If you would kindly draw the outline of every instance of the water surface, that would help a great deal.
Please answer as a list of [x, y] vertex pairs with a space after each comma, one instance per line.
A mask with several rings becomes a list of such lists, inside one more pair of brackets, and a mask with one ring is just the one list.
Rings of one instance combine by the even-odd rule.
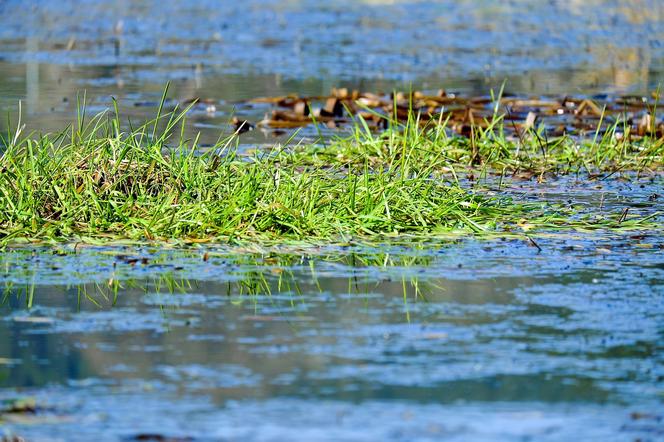
[[[323, 2], [305, 0], [277, 1], [209, 1], [151, 0], [106, 2], [43, 0], [33, 4], [11, 0], [0, 3], [0, 110], [16, 112], [19, 99], [23, 101], [24, 121], [38, 132], [59, 130], [74, 119], [77, 93], [87, 91], [91, 113], [111, 108], [111, 96], [120, 99], [124, 117], [138, 121], [154, 116], [157, 104], [136, 106], [157, 102], [167, 80], [172, 82], [172, 98], [182, 100], [199, 96], [217, 102], [217, 112], [194, 116], [192, 133], [202, 131], [204, 140], [211, 143], [225, 130], [237, 100], [290, 93], [313, 95], [327, 94], [332, 87], [343, 86], [371, 91], [415, 88], [435, 91], [441, 88], [471, 94], [486, 94], [507, 80], [507, 92], [552, 96], [628, 93], [647, 94], [664, 80], [664, 5], [657, 0], [529, 1], [382, 1], [378, 0]], [[255, 133], [244, 138], [243, 143], [274, 143], [273, 137]], [[259, 112], [247, 115], [254, 120], [263, 116]], [[7, 127], [3, 117], [0, 129]]]
[[664, 245], [660, 235], [644, 233], [637, 235], [565, 235], [538, 239], [541, 253], [526, 240], [444, 242], [419, 248], [392, 246], [284, 250], [282, 254], [233, 249], [177, 250], [142, 248], [29, 248], [6, 252], [2, 259], [5, 294], [0, 332], [5, 338], [0, 346], [2, 398], [37, 397], [37, 414], [5, 414], [5, 427], [32, 440], [51, 440], [44, 437], [111, 440], [155, 433], [207, 440], [511, 440], [566, 440], [573, 434], [608, 440], [656, 440], [662, 436], [664, 377]]
[[[0, 400], [0, 432], [18, 434], [31, 441], [149, 440], [149, 435], [200, 440], [312, 441], [661, 440], [664, 434], [664, 246], [660, 230], [620, 234], [560, 232], [536, 236], [537, 249], [526, 237], [490, 240], [465, 239], [423, 244], [394, 243], [315, 247], [305, 244], [271, 250], [252, 245], [178, 248], [171, 245], [21, 247], [0, 252]], [[216, 109], [191, 113], [187, 130], [209, 144], [226, 132], [231, 115], [258, 120], [265, 110], [237, 107], [238, 100], [286, 94], [323, 95], [336, 85], [371, 91], [413, 88], [483, 94], [507, 80], [506, 91], [527, 95], [646, 94], [664, 80], [664, 5], [657, 0], [525, 1], [255, 1], [233, 2], [150, 0], [105, 2], [43, 0], [34, 2], [0, 1], [0, 113], [10, 112], [15, 125], [19, 100], [27, 127], [40, 133], [61, 129], [75, 118], [77, 95], [85, 90], [89, 113], [112, 109], [112, 97], [119, 98], [124, 120], [138, 122], [154, 116], [165, 82], [171, 81], [171, 99], [210, 98]], [[584, 176], [541, 184], [530, 182], [487, 183], [488, 192], [508, 194], [522, 200], [568, 204], [604, 214], [630, 209], [630, 217], [662, 212], [662, 176], [640, 180], [589, 180]], [[239, 140], [246, 146], [278, 142], [274, 134], [253, 131]], [[10, 414], [18, 399], [36, 404]]]

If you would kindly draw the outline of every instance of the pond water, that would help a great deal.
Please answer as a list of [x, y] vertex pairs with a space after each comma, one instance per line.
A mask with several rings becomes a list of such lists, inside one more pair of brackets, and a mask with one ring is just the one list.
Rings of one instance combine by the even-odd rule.
[[[561, 232], [537, 236], [537, 247], [525, 237], [489, 240], [465, 239], [423, 243], [350, 244], [343, 246], [290, 245], [286, 247], [232, 246], [86, 246], [78, 244], [13, 248], [0, 255], [0, 283], [3, 287], [0, 326], [0, 400], [5, 401], [1, 418], [4, 431], [34, 440], [200, 440], [319, 441], [360, 440], [565, 440], [582, 435], [584, 440], [658, 440], [664, 436], [664, 240], [659, 231], [638, 231], [622, 234]], [[661, 178], [628, 182], [505, 182], [502, 192], [529, 200], [564, 202], [617, 213], [625, 206], [641, 216], [663, 211], [662, 202], [651, 198], [664, 184]]]
[[29, 397], [36, 399], [35, 413], [5, 413], [5, 427], [32, 440], [130, 440], [155, 434], [202, 440], [567, 440], [577, 434], [588, 440], [655, 440], [664, 436], [662, 397], [664, 390], [664, 242], [660, 235], [565, 235], [539, 240], [541, 252], [523, 240], [485, 241], [466, 240], [409, 247], [292, 248], [280, 251], [218, 248], [199, 250], [155, 249], [147, 247], [91, 247], [27, 248], [5, 252], [2, 263], [5, 291], [0, 332], [2, 399]]
[[[554, 0], [545, 2], [469, 0], [453, 1], [346, 0], [327, 2], [309, 0], [220, 2], [215, 1], [149, 0], [104, 2], [63, 0], [44, 0], [34, 3], [5, 0], [0, 3], [0, 111], [16, 111], [20, 99], [28, 128], [42, 132], [60, 130], [74, 118], [77, 94], [86, 91], [91, 113], [111, 108], [111, 96], [119, 99], [124, 117], [138, 121], [156, 115], [156, 105], [167, 81], [171, 81], [171, 96], [179, 101], [197, 96], [217, 101], [217, 112], [191, 116], [191, 132], [201, 131], [205, 142], [214, 142], [225, 129], [237, 100], [291, 93], [322, 96], [338, 85], [374, 92], [413, 88], [428, 90], [446, 89], [471, 94], [487, 94], [505, 81], [507, 92], [556, 96], [604, 93], [649, 93], [664, 80], [664, 3], [657, 0]], [[274, 143], [273, 136], [254, 132], [243, 137], [243, 143]], [[244, 115], [254, 121], [262, 117], [262, 110]], [[0, 129], [6, 128], [6, 118], [1, 118]]]
[[[194, 247], [66, 245], [9, 249], [0, 253], [0, 435], [17, 434], [31, 441], [145, 440], [256, 441], [433, 440], [661, 440], [664, 436], [664, 241], [659, 230], [616, 235], [605, 233], [553, 233], [537, 237], [537, 248], [525, 238], [488, 240], [464, 239], [437, 243], [360, 245], [263, 249], [255, 245]], [[664, 4], [656, 0], [468, 1], [246, 1], [242, 2], [121, 0], [114, 2], [44, 0], [36, 2], [0, 1], [0, 112], [17, 112], [19, 99], [29, 130], [59, 130], [74, 119], [77, 93], [85, 90], [90, 113], [111, 108], [111, 97], [119, 98], [124, 116], [137, 122], [153, 116], [166, 81], [174, 99], [211, 98], [217, 110], [191, 114], [188, 131], [202, 131], [205, 143], [218, 139], [234, 112], [255, 121], [263, 111], [236, 107], [239, 100], [292, 93], [321, 96], [337, 85], [371, 91], [414, 88], [484, 94], [507, 80], [507, 91], [524, 95], [646, 94], [664, 80]], [[501, 192], [529, 201], [555, 201], [610, 211], [645, 215], [664, 211], [662, 175], [635, 182], [566, 180], [540, 185], [530, 182], [507, 183]], [[253, 131], [240, 138], [245, 146], [275, 142], [274, 134]]]

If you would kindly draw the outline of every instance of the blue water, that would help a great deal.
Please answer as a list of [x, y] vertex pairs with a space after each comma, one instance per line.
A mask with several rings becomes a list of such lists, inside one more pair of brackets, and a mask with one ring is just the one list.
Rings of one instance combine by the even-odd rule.
[[[94, 247], [72, 244], [49, 247], [27, 246], [0, 252], [0, 400], [0, 435], [16, 434], [30, 441], [163, 440], [167, 437], [208, 441], [473, 441], [662, 440], [664, 430], [664, 242], [658, 230], [622, 234], [558, 232], [535, 237], [541, 251], [524, 237], [489, 240], [465, 238], [450, 242], [333, 246], [294, 245], [272, 249], [255, 245], [188, 247], [156, 245]], [[75, 117], [76, 95], [85, 89], [90, 113], [109, 109], [117, 96], [125, 116], [135, 121], [152, 117], [166, 81], [171, 80], [170, 96], [178, 101], [197, 96], [214, 100], [214, 114], [191, 113], [189, 132], [203, 131], [203, 140], [216, 140], [241, 99], [291, 93], [320, 95], [339, 85], [371, 91], [414, 88], [484, 94], [507, 79], [506, 90], [523, 95], [647, 94], [664, 80], [664, 3], [655, 0], [525, 1], [245, 1], [20, 1], [0, 0], [0, 112], [10, 112], [15, 123], [19, 101], [28, 130], [60, 130]], [[557, 201], [615, 214], [629, 206], [631, 216], [662, 211], [662, 175], [655, 172], [650, 178], [636, 181], [571, 179], [541, 185], [531, 182], [507, 182], [501, 191], [522, 200]], [[241, 139], [248, 146], [275, 142], [274, 135], [255, 131]], [[9, 413], [16, 399], [35, 401], [35, 409]], [[242, 115], [255, 121], [265, 111], [259, 107]]]
[[479, 82], [486, 78], [518, 77], [518, 86], [540, 93], [564, 87], [566, 93], [576, 92], [570, 88], [596, 87], [624, 89], [643, 88], [661, 83], [664, 54], [664, 5], [656, 0], [620, 1], [611, 0], [534, 2], [518, 0], [508, 2], [486, 1], [316, 1], [208, 1], [150, 0], [106, 2], [88, 1], [42, 1], [30, 3], [9, 0], [0, 5], [3, 25], [0, 29], [1, 57], [12, 62], [101, 67], [120, 70], [122, 76], [131, 79], [149, 78], [159, 69], [166, 76], [191, 75], [191, 67], [199, 64], [204, 74], [269, 74], [292, 79], [320, 79], [324, 81], [388, 79], [419, 82], [445, 82], [471, 78]]
[[538, 239], [541, 253], [524, 239], [487, 241], [468, 240], [411, 246], [296, 247], [270, 250], [254, 248], [157, 249], [145, 247], [95, 247], [23, 248], [2, 254], [5, 294], [0, 347], [2, 398], [35, 398], [39, 407], [35, 415], [5, 414], [4, 428], [33, 440], [90, 440], [109, 440], [153, 434], [213, 440], [565, 440], [577, 434], [585, 440], [658, 440], [662, 435], [664, 376], [664, 244], [659, 233], [635, 235], [563, 235]]

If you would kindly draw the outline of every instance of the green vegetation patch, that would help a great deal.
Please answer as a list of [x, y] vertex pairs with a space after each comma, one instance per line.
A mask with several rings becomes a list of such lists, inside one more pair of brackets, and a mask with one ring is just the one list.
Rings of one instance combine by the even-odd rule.
[[462, 187], [457, 180], [440, 176], [439, 170], [454, 170], [447, 152], [422, 139], [430, 135], [391, 132], [380, 146], [371, 147], [378, 138], [338, 141], [335, 150], [344, 143], [349, 156], [338, 153], [319, 162], [320, 150], [307, 146], [300, 148], [278, 148], [240, 156], [235, 134], [202, 154], [196, 140], [186, 140], [176, 129], [184, 126], [185, 109], [163, 115], [161, 106], [156, 119], [123, 133], [118, 116], [99, 115], [86, 122], [82, 111], [74, 128], [53, 136], [22, 137], [20, 130], [8, 135], [0, 162], [0, 241], [5, 244], [28, 240], [137, 240], [230, 241], [238, 240], [269, 241], [310, 240], [324, 242], [344, 241], [351, 237], [406, 236], [431, 238], [462, 234], [501, 234], [529, 229], [558, 229], [635, 228], [653, 225], [651, 221], [613, 214], [606, 217], [580, 217], [572, 210], [541, 204], [527, 204], [500, 197], [484, 196]]
[[303, 161], [312, 160], [317, 164], [326, 164], [332, 162], [369, 162], [375, 165], [391, 166], [396, 157], [407, 158], [413, 164], [429, 164], [432, 160], [437, 166], [437, 172], [451, 176], [460, 171], [478, 172], [496, 175], [536, 177], [542, 178], [570, 174], [583, 174], [593, 177], [606, 177], [625, 172], [637, 176], [648, 176], [664, 170], [664, 138], [652, 136], [633, 138], [623, 136], [630, 130], [617, 122], [606, 128], [601, 128], [601, 118], [597, 129], [587, 137], [568, 135], [549, 137], [544, 126], [521, 128], [509, 131], [510, 124], [504, 120], [505, 115], [495, 115], [483, 121], [483, 125], [468, 126], [468, 136], [461, 136], [451, 129], [448, 121], [441, 118], [423, 121], [418, 114], [411, 112], [404, 121], [384, 116], [387, 130], [379, 131], [371, 128], [361, 115], [351, 130], [353, 134], [334, 140], [325, 149], [315, 148], [303, 152]]
[[[271, 105], [273, 111], [257, 124], [264, 130], [278, 130], [313, 125], [318, 128], [342, 128], [353, 132], [350, 137], [339, 140], [318, 155], [324, 163], [340, 159], [363, 162], [365, 157], [374, 162], [389, 163], [394, 151], [406, 146], [412, 148], [410, 152], [421, 157], [429, 155], [444, 156], [448, 166], [482, 169], [490, 173], [536, 176], [577, 173], [606, 176], [624, 171], [648, 174], [664, 167], [664, 122], [657, 116], [660, 90], [653, 92], [652, 97], [616, 96], [597, 101], [586, 98], [560, 97], [530, 97], [504, 96], [502, 88], [489, 96], [465, 97], [443, 91], [428, 95], [420, 91], [400, 92], [394, 91], [389, 95], [334, 88], [327, 97], [306, 97], [294, 95], [253, 99], [245, 104]], [[235, 119], [235, 127], [244, 132], [252, 127], [251, 123]]]

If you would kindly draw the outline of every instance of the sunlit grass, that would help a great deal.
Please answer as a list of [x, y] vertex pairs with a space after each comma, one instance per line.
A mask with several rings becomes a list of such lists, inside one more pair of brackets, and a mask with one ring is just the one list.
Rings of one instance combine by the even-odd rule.
[[604, 118], [600, 118], [597, 131], [589, 137], [569, 135], [548, 137], [544, 126], [518, 127], [513, 123], [505, 121], [505, 115], [496, 113], [481, 124], [469, 125], [469, 137], [459, 136], [442, 116], [423, 120], [414, 112], [404, 121], [366, 109], [370, 113], [383, 119], [387, 129], [383, 131], [372, 130], [361, 116], [356, 117], [357, 122], [350, 135], [336, 139], [323, 149], [315, 145], [302, 153], [302, 160], [322, 164], [333, 162], [371, 163], [375, 166], [393, 167], [395, 161], [407, 162], [412, 168], [418, 165], [433, 165], [430, 171], [455, 178], [458, 172], [480, 172], [495, 175], [524, 175], [543, 178], [571, 174], [582, 174], [592, 177], [605, 177], [624, 172], [634, 176], [653, 174], [664, 170], [664, 139], [648, 136], [632, 139], [629, 128], [618, 120], [603, 129]]
[[[62, 133], [37, 137], [23, 136], [19, 128], [2, 139], [5, 146], [0, 162], [0, 241], [4, 244], [20, 241], [57, 241], [66, 240], [101, 241], [114, 239], [208, 241], [284, 241], [305, 239], [322, 242], [339, 242], [354, 237], [370, 238], [404, 236], [435, 238], [453, 234], [490, 234], [538, 229], [561, 229], [632, 228], [652, 225], [652, 221], [620, 217], [620, 213], [601, 217], [577, 217], [573, 211], [544, 204], [525, 204], [505, 198], [484, 196], [460, 186], [454, 170], [465, 163], [491, 165], [523, 163], [534, 154], [537, 144], [525, 145], [517, 152], [497, 135], [499, 130], [483, 133], [474, 141], [449, 140], [442, 125], [422, 129], [414, 116], [407, 123], [381, 134], [372, 133], [360, 120], [352, 138], [338, 140], [325, 149], [310, 146], [277, 148], [240, 156], [235, 134], [202, 153], [196, 140], [185, 139], [182, 130], [187, 108], [163, 114], [162, 105], [155, 119], [124, 132], [116, 109], [115, 115], [100, 114], [87, 121], [82, 108], [75, 125]], [[536, 163], [547, 167], [572, 154], [572, 147], [547, 147], [548, 153]], [[653, 143], [641, 156], [630, 165], [661, 161], [661, 144]], [[593, 153], [593, 157], [618, 156], [625, 159], [626, 149], [615, 152]]]

